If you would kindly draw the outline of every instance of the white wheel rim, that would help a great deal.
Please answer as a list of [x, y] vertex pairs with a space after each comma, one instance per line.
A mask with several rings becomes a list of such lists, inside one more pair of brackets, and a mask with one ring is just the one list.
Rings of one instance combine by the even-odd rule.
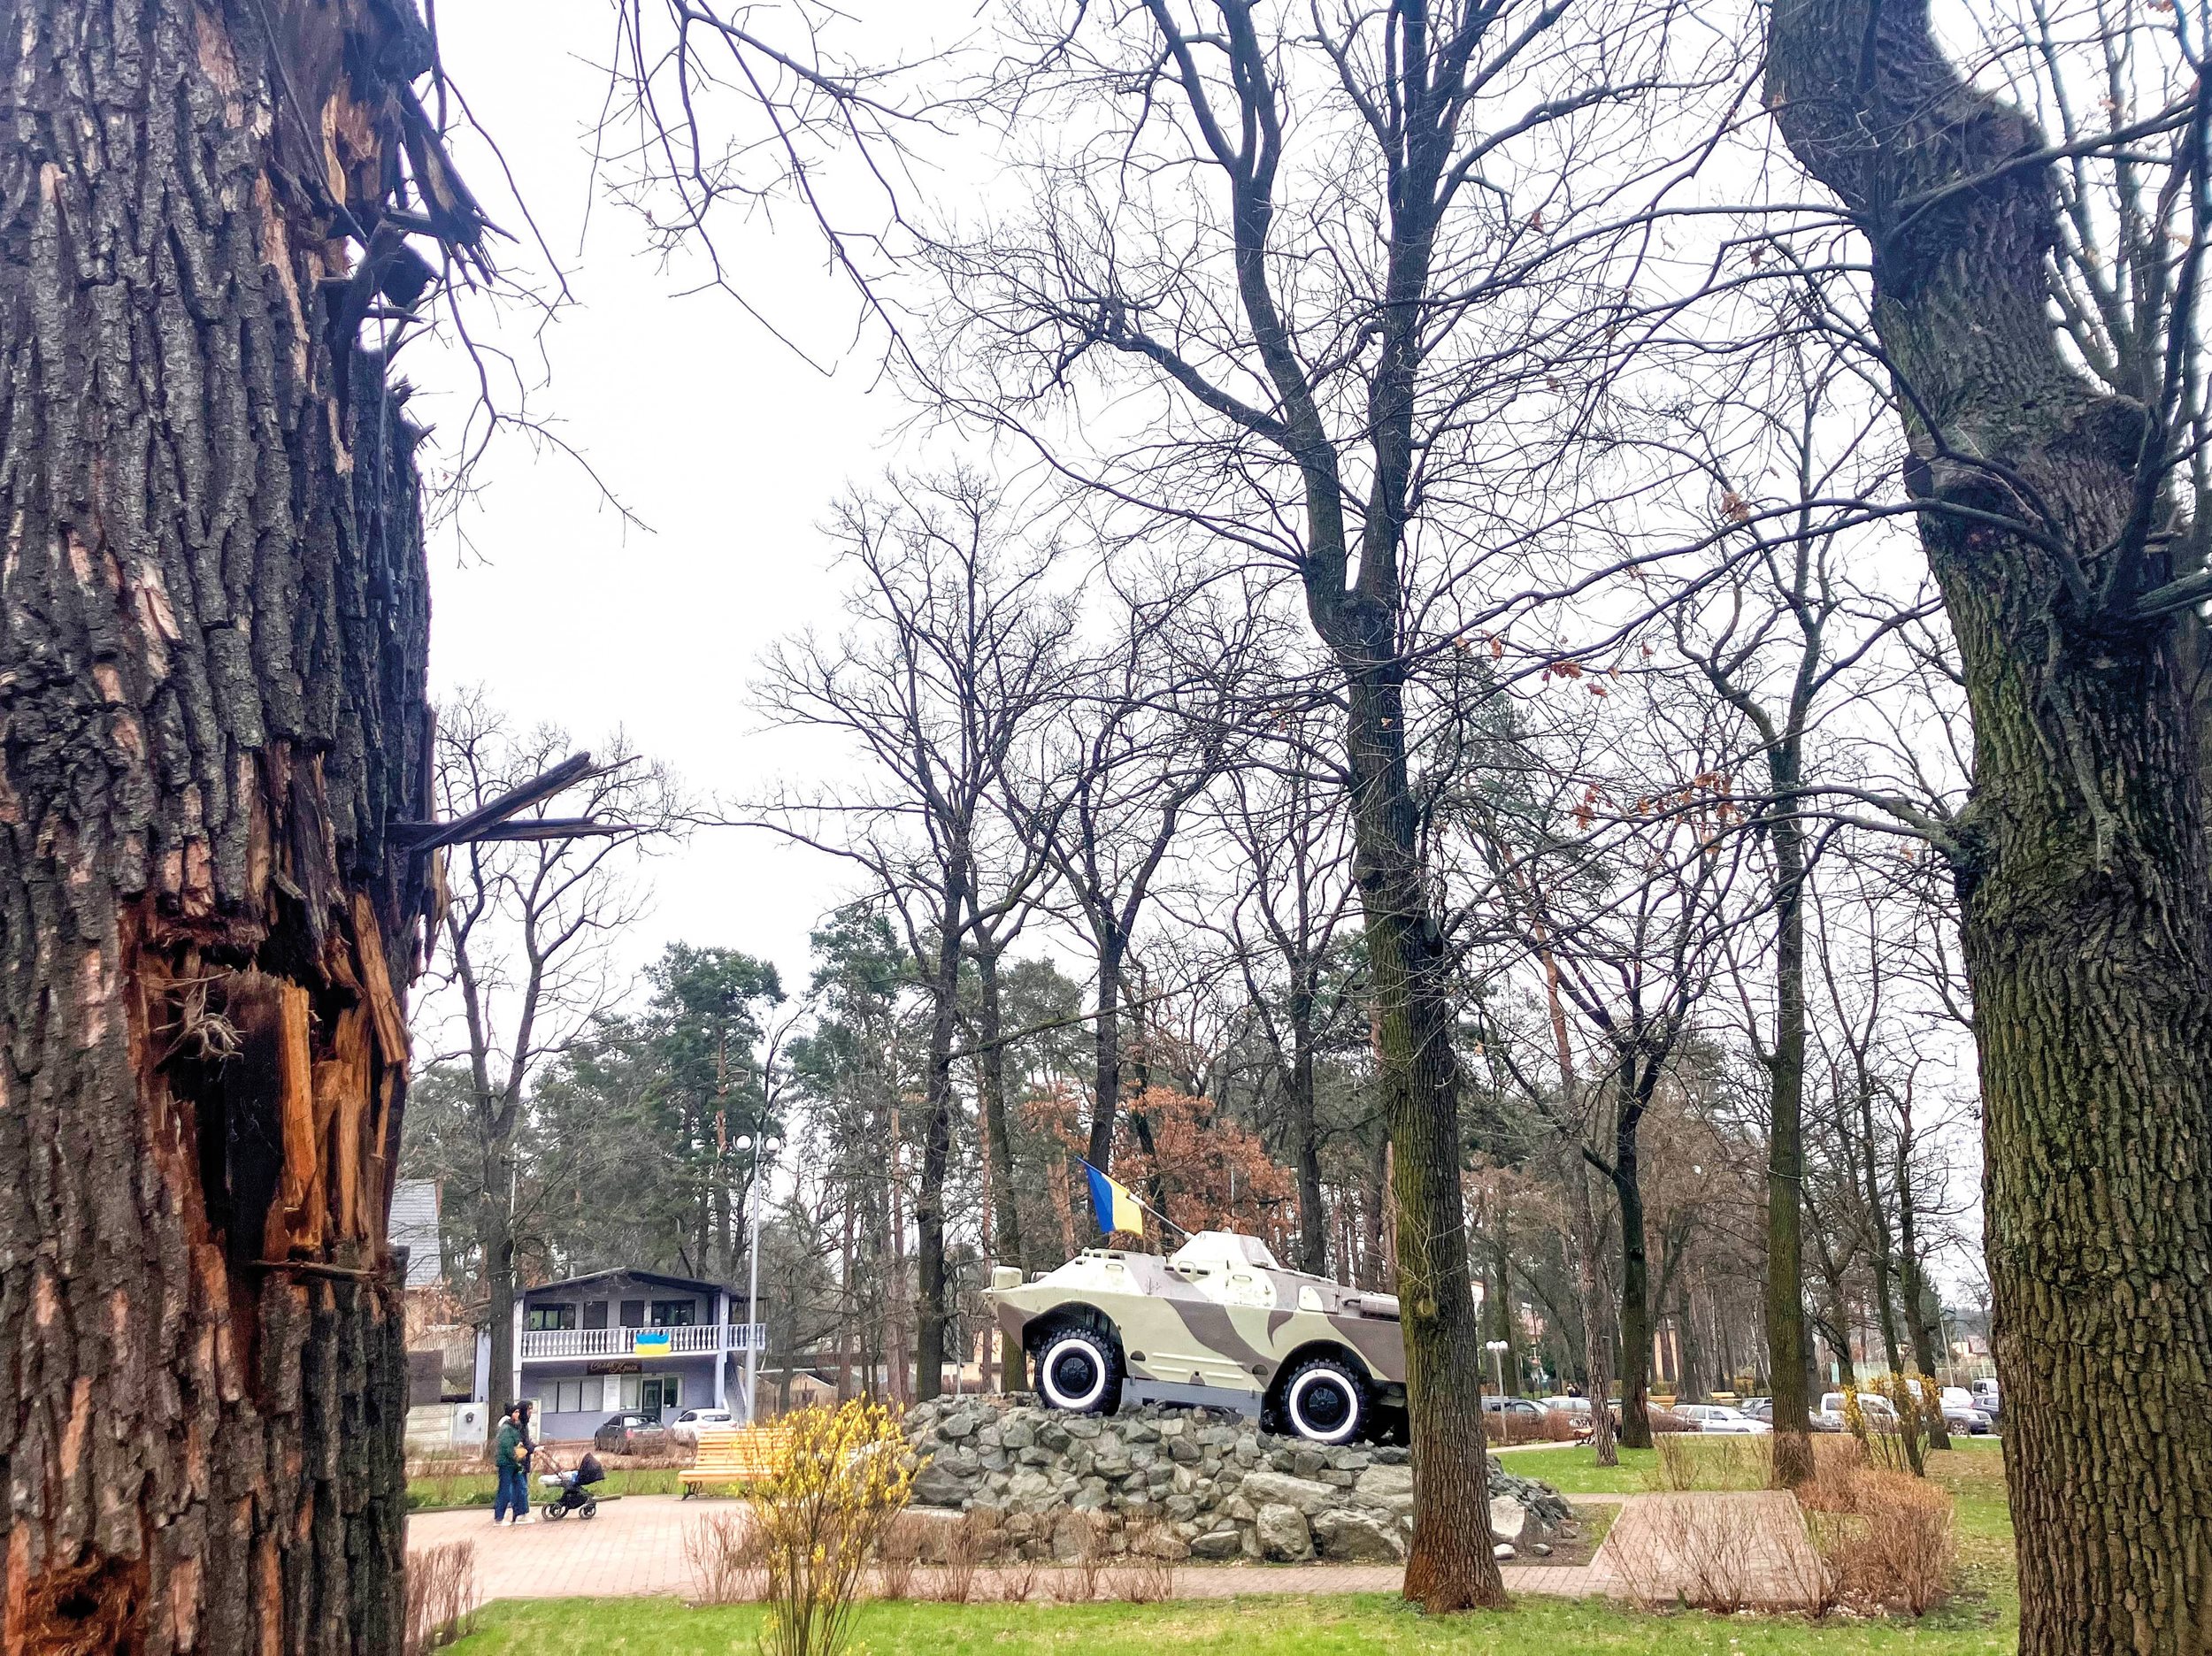
[[[1329, 1370], [1312, 1370], [1300, 1376], [1294, 1381], [1287, 1401], [1292, 1420], [1300, 1435], [1312, 1441], [1336, 1445], [1348, 1439], [1359, 1428], [1362, 1409], [1358, 1392], [1344, 1376]], [[1343, 1390], [1349, 1408], [1344, 1421], [1329, 1431], [1314, 1430], [1308, 1422], [1303, 1406], [1307, 1390], [1319, 1384]]]
[[[1049, 1401], [1062, 1408], [1079, 1410], [1092, 1407], [1102, 1399], [1107, 1384], [1108, 1365], [1104, 1353], [1092, 1341], [1080, 1336], [1069, 1336], [1055, 1342], [1047, 1350], [1042, 1366], [1042, 1386]], [[1091, 1385], [1079, 1395], [1067, 1392], [1058, 1384], [1056, 1371], [1058, 1359], [1071, 1348], [1080, 1351], [1093, 1365], [1094, 1377]]]

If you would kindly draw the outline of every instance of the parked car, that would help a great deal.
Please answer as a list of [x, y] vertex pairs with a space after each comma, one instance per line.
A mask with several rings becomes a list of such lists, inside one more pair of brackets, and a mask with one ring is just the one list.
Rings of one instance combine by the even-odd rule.
[[1517, 1416], [1530, 1420], [1540, 1420], [1546, 1412], [1544, 1406], [1535, 1401], [1523, 1398], [1486, 1394], [1481, 1398], [1484, 1413]]
[[672, 1441], [668, 1431], [657, 1418], [635, 1412], [622, 1412], [610, 1417], [594, 1432], [594, 1449], [604, 1453], [632, 1454], [665, 1453]]
[[723, 1435], [739, 1430], [743, 1423], [732, 1411], [726, 1408], [710, 1407], [683, 1410], [668, 1430], [676, 1441], [695, 1446], [703, 1437]]
[[1742, 1412], [1752, 1418], [1767, 1422], [1770, 1424], [1772, 1421], [1772, 1399], [1764, 1397], [1745, 1398], [1739, 1406]]
[[2001, 1403], [2000, 1384], [1995, 1378], [1984, 1378], [1972, 1381], [1970, 1391], [1973, 1405], [1989, 1414], [1994, 1421], [2001, 1418]]
[[1578, 1396], [1557, 1395], [1545, 1397], [1538, 1401], [1546, 1411], [1555, 1411], [1586, 1420], [1591, 1414], [1591, 1405], [1588, 1398]]
[[[1894, 1407], [1887, 1399], [1876, 1393], [1863, 1392], [1857, 1394], [1861, 1414], [1869, 1429], [1880, 1432], [1895, 1432], [1900, 1427]], [[1839, 1430], [1847, 1429], [1845, 1413], [1845, 1392], [1823, 1393], [1816, 1418], [1833, 1422], [1827, 1430]]]
[[1723, 1405], [1688, 1403], [1678, 1404], [1674, 1412], [1695, 1422], [1700, 1432], [1718, 1435], [1770, 1435], [1773, 1429], [1769, 1422], [1757, 1419], [1740, 1409]]
[[1970, 1435], [1988, 1435], [1995, 1430], [1993, 1417], [1974, 1402], [1971, 1392], [1965, 1388], [1954, 1386], [1942, 1388], [1941, 1400], [1947, 1430]]

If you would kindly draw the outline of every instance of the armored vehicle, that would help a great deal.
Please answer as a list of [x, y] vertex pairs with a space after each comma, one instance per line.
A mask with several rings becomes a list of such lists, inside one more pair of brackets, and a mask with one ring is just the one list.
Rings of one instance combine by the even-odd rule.
[[988, 1296], [1010, 1351], [1019, 1349], [1033, 1367], [1036, 1392], [1052, 1407], [1083, 1413], [1113, 1413], [1125, 1399], [1225, 1407], [1260, 1417], [1263, 1426], [1324, 1445], [1402, 1438], [1405, 1399], [1402, 1336], [1395, 1297], [1363, 1292], [1280, 1267], [1263, 1241], [1240, 1233], [1212, 1230], [1197, 1233], [1168, 1257], [1110, 1247], [1091, 1249], [1025, 1284], [1018, 1269], [999, 1268]]

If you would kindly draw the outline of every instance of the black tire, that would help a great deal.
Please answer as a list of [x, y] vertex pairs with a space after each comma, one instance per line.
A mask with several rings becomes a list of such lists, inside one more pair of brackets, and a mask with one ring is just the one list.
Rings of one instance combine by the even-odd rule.
[[1291, 1435], [1327, 1447], [1362, 1440], [1375, 1425], [1375, 1406], [1365, 1377], [1349, 1365], [1335, 1359], [1323, 1357], [1308, 1360], [1285, 1378], [1279, 1396], [1279, 1413]]
[[1071, 1413], [1112, 1414], [1118, 1407], [1123, 1380], [1123, 1366], [1117, 1341], [1088, 1328], [1072, 1327], [1055, 1330], [1041, 1343], [1038, 1354], [1038, 1390], [1047, 1406]]
[[557, 1522], [565, 1515], [565, 1509], [558, 1501], [549, 1501], [543, 1505], [541, 1511], [543, 1519], [547, 1522]]
[[580, 1520], [590, 1520], [595, 1517], [597, 1509], [595, 1498], [587, 1498], [580, 1508], [578, 1514]]

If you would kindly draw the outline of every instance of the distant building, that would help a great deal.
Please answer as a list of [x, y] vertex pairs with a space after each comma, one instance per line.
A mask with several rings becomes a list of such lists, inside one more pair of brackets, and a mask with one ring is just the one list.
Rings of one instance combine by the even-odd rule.
[[409, 1251], [403, 1287], [411, 1290], [433, 1287], [443, 1283], [443, 1271], [439, 1184], [434, 1179], [400, 1179], [395, 1187], [388, 1230], [388, 1243], [396, 1251], [403, 1247]]
[[[743, 1408], [745, 1353], [765, 1346], [765, 1327], [750, 1320], [744, 1294], [721, 1284], [636, 1269], [610, 1269], [530, 1288], [518, 1295], [514, 1315], [515, 1371], [496, 1385], [501, 1399], [525, 1398], [537, 1404], [538, 1432], [542, 1438], [585, 1438], [616, 1411], [633, 1411], [671, 1422], [685, 1409], [706, 1407]], [[489, 1330], [479, 1333], [476, 1398], [491, 1401]]]

